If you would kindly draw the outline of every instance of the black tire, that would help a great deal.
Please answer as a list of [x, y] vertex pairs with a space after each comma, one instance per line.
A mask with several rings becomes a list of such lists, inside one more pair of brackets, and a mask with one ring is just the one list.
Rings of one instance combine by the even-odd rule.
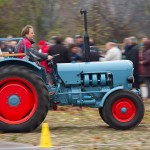
[[[0, 68], [0, 94], [1, 98], [0, 115], [1, 113], [0, 120], [0, 131], [3, 132], [30, 132], [34, 130], [36, 128], [42, 123], [46, 116], [48, 111], [48, 105], [49, 97], [47, 88], [43, 80], [33, 71], [26, 67], [17, 65], [9, 65]], [[18, 116], [14, 115], [17, 114]], [[4, 110], [7, 109], [7, 111]], [[4, 107], [5, 109], [2, 108]]]
[[107, 124], [108, 124], [106, 121], [106, 120], [103, 115], [103, 107], [99, 107], [98, 109], [99, 113], [100, 116], [103, 121]]
[[108, 124], [115, 129], [122, 130], [130, 129], [135, 127], [142, 121], [144, 114], [144, 105], [142, 99], [136, 94], [130, 91], [122, 90], [121, 90], [111, 94], [106, 100], [103, 109], [102, 108], [103, 113], [103, 117]]

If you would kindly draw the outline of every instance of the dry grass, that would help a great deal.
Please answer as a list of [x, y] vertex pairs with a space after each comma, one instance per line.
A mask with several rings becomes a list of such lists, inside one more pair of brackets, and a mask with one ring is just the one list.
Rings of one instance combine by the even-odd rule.
[[[73, 145], [69, 147], [61, 147], [61, 149], [78, 150], [93, 150], [102, 148], [103, 149], [111, 149], [115, 150], [124, 149], [149, 149], [150, 145], [150, 102], [145, 102], [145, 107], [146, 109], [144, 118], [140, 125], [132, 130], [122, 131], [115, 130], [111, 128], [100, 119], [97, 109], [85, 108], [79, 109], [81, 108], [67, 107], [60, 107], [58, 111], [49, 111], [49, 112], [45, 120], [49, 125], [51, 136], [52, 142], [54, 146], [64, 146]], [[15, 142], [31, 144], [37, 146], [40, 142], [41, 130], [41, 126], [31, 133], [19, 134], [21, 133], [13, 134], [15, 133], [4, 134], [0, 134], [0, 140]]]

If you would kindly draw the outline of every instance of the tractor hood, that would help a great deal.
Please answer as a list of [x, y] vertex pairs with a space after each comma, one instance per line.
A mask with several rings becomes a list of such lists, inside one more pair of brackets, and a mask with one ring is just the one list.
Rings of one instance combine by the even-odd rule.
[[111, 73], [113, 76], [113, 81], [117, 82], [113, 84], [119, 85], [119, 83], [122, 83], [123, 79], [126, 83], [128, 81], [126, 81], [129, 76], [133, 76], [133, 64], [131, 61], [127, 60], [121, 60], [119, 61], [115, 61], [97, 62], [90, 62], [72, 63], [61, 63], [57, 64], [58, 72], [59, 75], [65, 84], [81, 84], [81, 74], [98, 73]]

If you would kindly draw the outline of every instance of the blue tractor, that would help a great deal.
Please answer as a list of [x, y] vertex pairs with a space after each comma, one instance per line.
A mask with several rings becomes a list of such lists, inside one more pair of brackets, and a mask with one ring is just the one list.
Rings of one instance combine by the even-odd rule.
[[[136, 90], [132, 90], [132, 83], [134, 82], [133, 71], [133, 66], [132, 62], [127, 60], [104, 62], [88, 62], [88, 52], [87, 50], [85, 58], [87, 62], [73, 63], [63, 63], [57, 64], [57, 69], [56, 71], [52, 59], [49, 64], [53, 72], [54, 85], [50, 86], [47, 80], [45, 69], [36, 63], [23, 59], [15, 58], [15, 56], [22, 55], [24, 54], [1, 54], [1, 56], [6, 56], [5, 59], [0, 59], [0, 132], [31, 132], [41, 124], [45, 118], [50, 107], [55, 109], [57, 105], [69, 105], [73, 106], [98, 108], [99, 113], [104, 122], [113, 128], [121, 130], [127, 130], [135, 127], [142, 121], [144, 114], [144, 105], [140, 96], [140, 92]], [[87, 28], [85, 25], [85, 50], [89, 49], [88, 40]], [[86, 23], [86, 11], [82, 10], [83, 15]]]

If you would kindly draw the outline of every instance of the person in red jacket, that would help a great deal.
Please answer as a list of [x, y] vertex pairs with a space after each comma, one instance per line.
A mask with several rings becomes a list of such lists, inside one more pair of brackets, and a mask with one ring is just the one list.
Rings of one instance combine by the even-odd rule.
[[[37, 59], [37, 60], [41, 59], [42, 60], [51, 60], [53, 57], [51, 55], [45, 54], [39, 52], [31, 46], [34, 44], [33, 38], [35, 34], [34, 35], [34, 30], [32, 26], [30, 25], [25, 26], [22, 30], [21, 35], [23, 37], [23, 41], [22, 39], [21, 43], [18, 44], [17, 49], [19, 49], [18, 52], [21, 53], [26, 53], [26, 54], [31, 62], [32, 61], [33, 61]], [[24, 57], [19, 57], [22, 58]]]
[[[42, 66], [46, 69], [47, 76], [50, 83], [52, 86], [53, 82], [52, 75], [52, 71], [49, 65], [48, 66], [48, 62], [45, 60], [43, 61], [41, 61], [40, 64]], [[39, 49], [39, 52], [46, 54], [48, 53], [49, 46], [47, 45], [45, 40], [40, 40], [37, 45]]]
[[[39, 49], [39, 52], [42, 53], [47, 54], [48, 52], [48, 48], [50, 48], [46, 45], [46, 41], [44, 40], [40, 40], [37, 45]], [[49, 72], [50, 70], [50, 69], [46, 60], [42, 61], [40, 63], [44, 68], [45, 66], [46, 71]]]

